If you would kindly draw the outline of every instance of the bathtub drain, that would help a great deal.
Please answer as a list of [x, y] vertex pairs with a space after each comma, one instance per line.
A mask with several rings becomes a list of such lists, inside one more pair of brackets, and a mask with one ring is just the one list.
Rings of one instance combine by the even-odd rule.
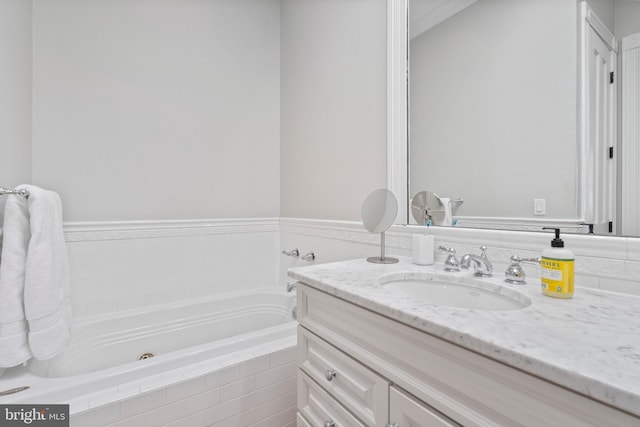
[[142, 354], [139, 358], [139, 360], [143, 360], [148, 359], [154, 357], [154, 354], [149, 352]]

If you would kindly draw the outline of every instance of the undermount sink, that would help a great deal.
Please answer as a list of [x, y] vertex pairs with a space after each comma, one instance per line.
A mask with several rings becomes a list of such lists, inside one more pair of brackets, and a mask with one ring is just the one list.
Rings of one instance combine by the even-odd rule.
[[421, 301], [427, 304], [438, 305], [477, 310], [513, 310], [525, 308], [531, 304], [531, 300], [526, 296], [505, 286], [481, 279], [440, 274], [416, 273], [394, 273], [380, 277], [379, 284], [389, 291]]

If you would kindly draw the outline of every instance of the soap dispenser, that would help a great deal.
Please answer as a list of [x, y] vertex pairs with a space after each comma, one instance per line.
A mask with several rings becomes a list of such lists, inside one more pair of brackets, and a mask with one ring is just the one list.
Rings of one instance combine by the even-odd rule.
[[540, 264], [542, 268], [541, 280], [542, 294], [552, 297], [567, 299], [572, 298], [574, 291], [574, 266], [575, 258], [573, 252], [564, 247], [564, 242], [560, 237], [560, 228], [545, 228], [543, 229], [553, 229], [555, 232], [555, 237], [551, 242], [551, 246], [542, 251]]

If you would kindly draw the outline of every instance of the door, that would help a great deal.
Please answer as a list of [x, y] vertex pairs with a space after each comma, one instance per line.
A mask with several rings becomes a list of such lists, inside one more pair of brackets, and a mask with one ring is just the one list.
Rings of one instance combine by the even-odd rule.
[[610, 234], [616, 231], [615, 217], [616, 187], [616, 158], [617, 154], [616, 139], [616, 45], [615, 38], [611, 33], [593, 13], [587, 4], [583, 2], [583, 13], [585, 17], [583, 24], [583, 148], [583, 182], [585, 186], [583, 196], [583, 214], [586, 222], [594, 225], [594, 231], [598, 234]]

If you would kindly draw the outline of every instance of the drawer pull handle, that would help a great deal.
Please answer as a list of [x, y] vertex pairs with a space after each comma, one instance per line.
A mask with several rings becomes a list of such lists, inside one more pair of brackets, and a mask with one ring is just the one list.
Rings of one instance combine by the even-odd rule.
[[386, 424], [385, 423], [385, 427], [399, 427], [399, 424], [395, 423], [389, 424], [390, 423]]
[[327, 380], [328, 381], [332, 381], [336, 376], [336, 371], [331, 369], [330, 369], [325, 372], [325, 377]]
[[335, 427], [335, 425], [336, 425], [334, 421], [330, 420], [326, 421], [325, 420], [324, 427]]

